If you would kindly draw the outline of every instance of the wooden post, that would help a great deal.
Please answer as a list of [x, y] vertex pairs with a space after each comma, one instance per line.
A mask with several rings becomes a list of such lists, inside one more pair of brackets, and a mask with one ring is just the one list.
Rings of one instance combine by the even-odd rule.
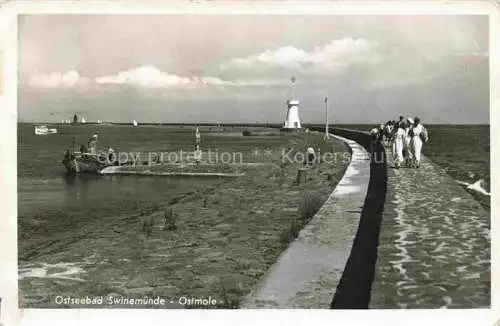
[[300, 185], [300, 184], [308, 182], [307, 181], [307, 174], [308, 168], [300, 168], [297, 173], [296, 183]]

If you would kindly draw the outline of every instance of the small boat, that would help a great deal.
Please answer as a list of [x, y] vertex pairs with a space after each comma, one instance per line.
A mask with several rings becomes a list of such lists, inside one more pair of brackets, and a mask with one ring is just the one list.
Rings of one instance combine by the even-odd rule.
[[102, 124], [102, 121], [101, 120], [97, 120], [98, 125], [99, 124]]
[[136, 127], [138, 126], [138, 124], [136, 120], [133, 120], [133, 126]]
[[107, 158], [105, 153], [93, 154], [89, 153], [73, 152], [71, 153], [67, 151], [62, 162], [66, 169], [68, 173], [99, 173], [103, 169], [110, 166], [116, 165], [115, 163], [111, 163]]
[[36, 135], [40, 135], [55, 134], [57, 133], [57, 129], [55, 128], [49, 128], [45, 125], [41, 125], [39, 126], [35, 126], [35, 127], [34, 131]]

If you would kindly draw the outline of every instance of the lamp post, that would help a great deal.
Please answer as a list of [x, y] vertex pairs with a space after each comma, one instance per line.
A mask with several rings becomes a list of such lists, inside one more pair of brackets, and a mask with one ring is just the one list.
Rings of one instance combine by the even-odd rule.
[[329, 131], [328, 114], [328, 98], [326, 95], [324, 100], [325, 106], [325, 139], [329, 139]]

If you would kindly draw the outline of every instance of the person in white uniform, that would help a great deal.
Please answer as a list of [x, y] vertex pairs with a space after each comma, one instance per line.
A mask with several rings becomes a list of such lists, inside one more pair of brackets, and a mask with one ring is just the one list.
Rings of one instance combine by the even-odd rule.
[[404, 148], [405, 164], [406, 166], [410, 166], [412, 161], [413, 161], [413, 154], [411, 150], [411, 138], [409, 134], [410, 129], [413, 127], [413, 119], [409, 118], [408, 117], [405, 121], [405, 129], [406, 135], [404, 139]]
[[396, 157], [395, 144], [395, 136], [397, 129], [397, 122], [393, 119], [386, 127], [386, 135], [387, 145], [390, 146], [392, 157]]
[[392, 121], [389, 121], [384, 125], [383, 130], [383, 139], [386, 145], [388, 145], [390, 144], [393, 128], [393, 126]]
[[414, 127], [410, 130], [409, 134], [411, 138], [411, 148], [413, 159], [414, 166], [419, 169], [421, 160], [421, 154], [423, 143], [428, 142], [428, 134], [426, 129], [420, 122], [420, 118], [415, 117], [414, 122]]
[[401, 122], [396, 124], [395, 129], [394, 140], [394, 151], [395, 155], [394, 159], [396, 168], [400, 168], [402, 164], [404, 161], [403, 150], [405, 146], [406, 131], [405, 126], [406, 126], [404, 122]]
[[314, 163], [316, 156], [315, 151], [313, 147], [308, 147], [307, 150], [307, 162], [306, 160], [307, 165], [312, 165]]

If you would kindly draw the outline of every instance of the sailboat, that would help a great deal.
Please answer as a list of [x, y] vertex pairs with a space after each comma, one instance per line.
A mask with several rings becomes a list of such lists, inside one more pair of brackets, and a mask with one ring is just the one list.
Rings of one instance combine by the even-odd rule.
[[85, 119], [83, 116], [81, 119], [81, 123], [84, 124], [86, 123]]
[[136, 120], [133, 120], [133, 126], [136, 127], [138, 126], [138, 124]]

